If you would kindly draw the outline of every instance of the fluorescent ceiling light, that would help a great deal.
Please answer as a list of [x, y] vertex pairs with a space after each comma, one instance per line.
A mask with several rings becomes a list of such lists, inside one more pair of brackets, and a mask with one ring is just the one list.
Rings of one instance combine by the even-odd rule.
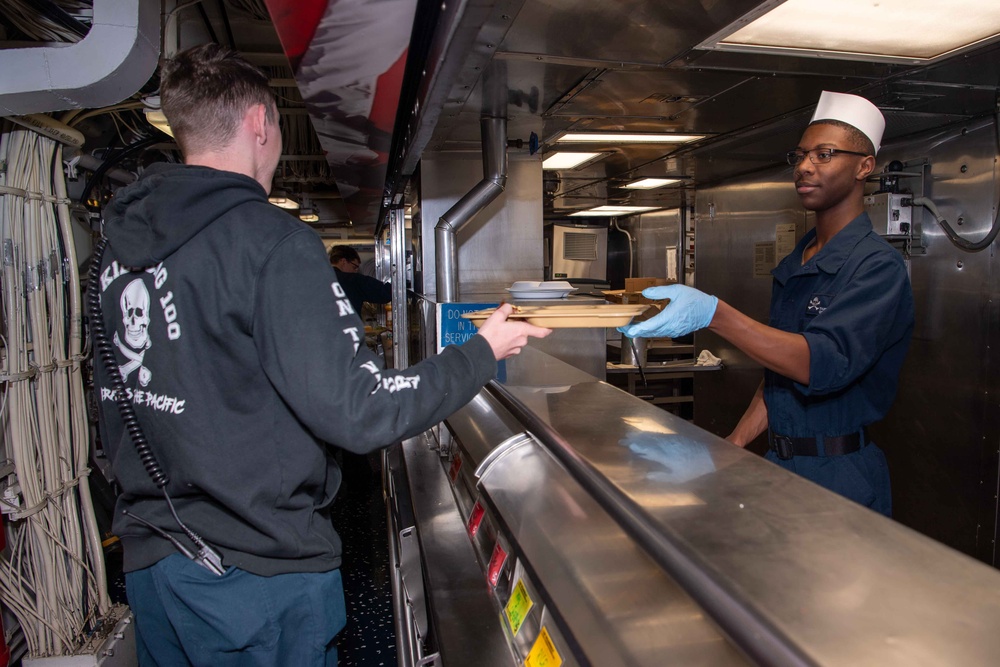
[[596, 207], [589, 210], [596, 211], [607, 212], [611, 211], [616, 212], [643, 212], [656, 209], [658, 207], [652, 206], [643, 206], [621, 205], [605, 205]]
[[572, 169], [577, 168], [587, 163], [601, 158], [607, 155], [606, 153], [596, 152], [556, 152], [545, 158], [542, 164], [542, 168], [547, 170], [564, 169]]
[[146, 108], [144, 112], [146, 119], [150, 124], [174, 139], [174, 135], [164, 114], [160, 109], [150, 109]]
[[681, 179], [671, 178], [644, 178], [629, 183], [623, 186], [624, 188], [631, 189], [635, 189], [648, 190], [663, 187], [674, 184], [679, 183]]
[[921, 64], [941, 59], [1000, 38], [1000, 3], [977, 0], [908, 0], [904, 8], [898, 3], [867, 0], [770, 0], [700, 44], [696, 48], [759, 52], [851, 60]]
[[298, 209], [300, 205], [294, 199], [286, 195], [277, 194], [275, 195], [269, 196], [268, 201], [277, 207], [291, 210]]
[[174, 135], [164, 114], [161, 109], [161, 101], [159, 95], [153, 95], [142, 99], [143, 109], [147, 122], [174, 139]]
[[567, 133], [559, 137], [555, 142], [578, 143], [591, 143], [596, 142], [614, 144], [652, 143], [668, 144], [686, 143], [702, 139], [706, 135], [654, 133], [590, 132], [592, 133]]
[[586, 210], [571, 213], [569, 217], [607, 217], [629, 215], [655, 210], [660, 207], [652, 206], [621, 206], [605, 205]]

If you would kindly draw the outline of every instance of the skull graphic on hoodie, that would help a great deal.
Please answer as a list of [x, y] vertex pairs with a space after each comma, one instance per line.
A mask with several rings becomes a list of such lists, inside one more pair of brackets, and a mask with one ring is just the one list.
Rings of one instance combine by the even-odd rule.
[[147, 386], [151, 378], [151, 372], [143, 364], [145, 352], [151, 345], [148, 329], [150, 321], [150, 295], [142, 280], [134, 279], [121, 294], [120, 304], [122, 313], [122, 321], [125, 328], [125, 343], [122, 343], [116, 331], [114, 338], [114, 342], [127, 361], [119, 367], [122, 380], [126, 380], [132, 372], [138, 369], [139, 373], [138, 378], [141, 386]]

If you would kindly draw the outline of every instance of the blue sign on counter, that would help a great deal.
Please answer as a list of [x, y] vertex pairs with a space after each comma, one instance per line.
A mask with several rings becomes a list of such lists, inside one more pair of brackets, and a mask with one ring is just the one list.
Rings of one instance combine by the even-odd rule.
[[[437, 304], [437, 316], [438, 328], [437, 349], [439, 353], [448, 345], [464, 343], [477, 333], [478, 329], [470, 320], [463, 318], [461, 314], [498, 307], [499, 303], [494, 302], [490, 303], [451, 303]], [[498, 366], [498, 379], [503, 383], [506, 377], [505, 364], [502, 360]]]

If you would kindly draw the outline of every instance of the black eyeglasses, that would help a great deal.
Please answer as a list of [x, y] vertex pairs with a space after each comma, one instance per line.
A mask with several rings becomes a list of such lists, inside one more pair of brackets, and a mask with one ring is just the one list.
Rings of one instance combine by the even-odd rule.
[[806, 151], [797, 150], [793, 150], [786, 153], [786, 159], [789, 165], [794, 166], [798, 165], [808, 156], [812, 164], [824, 164], [829, 163], [834, 156], [840, 154], [846, 154], [867, 157], [867, 153], [831, 148], [819, 148]]

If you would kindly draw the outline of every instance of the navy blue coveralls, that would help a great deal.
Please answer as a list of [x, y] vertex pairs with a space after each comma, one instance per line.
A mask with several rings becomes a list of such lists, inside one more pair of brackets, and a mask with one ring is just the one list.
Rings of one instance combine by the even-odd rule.
[[[888, 470], [883, 452], [866, 438], [865, 427], [882, 419], [895, 399], [899, 376], [914, 326], [914, 306], [910, 282], [901, 254], [875, 233], [867, 213], [862, 213], [832, 238], [813, 258], [802, 264], [803, 251], [816, 237], [815, 229], [809, 231], [793, 250], [773, 271], [770, 326], [805, 336], [810, 350], [810, 377], [808, 386], [766, 370], [764, 394], [772, 445], [766, 458], [829, 489], [890, 517], [891, 497]], [[775, 435], [814, 439], [818, 456], [794, 456], [786, 461], [779, 458], [774, 445]], [[833, 456], [824, 456], [823, 439], [858, 434], [862, 445], [859, 451]]]

